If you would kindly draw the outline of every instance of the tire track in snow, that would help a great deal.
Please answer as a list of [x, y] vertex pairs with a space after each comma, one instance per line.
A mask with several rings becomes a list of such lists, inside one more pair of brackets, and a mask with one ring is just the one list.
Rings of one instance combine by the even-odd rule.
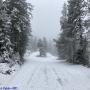
[[[60, 69], [58, 71], [58, 68], [54, 66], [50, 66], [52, 67], [52, 69], [59, 78], [61, 78], [62, 84], [63, 85], [69, 83], [69, 79], [73, 78], [72, 72], [71, 74], [68, 69], [66, 68], [68, 67], [61, 68], [63, 67], [59, 67]], [[56, 72], [56, 70], [57, 70], [57, 71]], [[64, 71], [65, 71], [65, 72], [64, 73]], [[60, 73], [61, 73], [61, 74], [60, 75]], [[69, 78], [66, 78], [67, 77]]]
[[[59, 87], [57, 80], [55, 78], [56, 76], [51, 74], [53, 74], [53, 73], [51, 69], [49, 69], [48, 65], [45, 65], [41, 63], [41, 67], [40, 65], [38, 69], [32, 78], [31, 82], [28, 84], [28, 88], [24, 90], [56, 90], [54, 89], [52, 88], [57, 88], [58, 86], [58, 89], [57, 90], [62, 90], [61, 87], [60, 85]], [[55, 77], [54, 78], [54, 76], [55, 76]]]
[[63, 82], [61, 78], [60, 79], [60, 75], [59, 77], [55, 69], [53, 67], [52, 69], [57, 78], [58, 83], [63, 86], [63, 83], [61, 82]]
[[[59, 80], [60, 77], [57, 75], [56, 74], [53, 70], [51, 66], [52, 65], [47, 64], [47, 73], [48, 81], [47, 79], [48, 83], [48, 88], [45, 90], [63, 90], [62, 87], [62, 82], [60, 81]], [[45, 67], [46, 67], [46, 66], [45, 65]], [[52, 87], [53, 87], [53, 88], [52, 89]]]
[[58, 82], [60, 86], [63, 86], [63, 82], [61, 77], [59, 76], [54, 67], [51, 66], [49, 67], [56, 77], [56, 81]]
[[31, 83], [34, 76], [34, 74], [35, 76], [38, 70], [38, 67], [37, 69], [38, 65], [37, 68], [36, 66], [32, 73], [27, 83], [28, 86], [30, 83]]
[[48, 73], [47, 75], [48, 71], [47, 66], [46, 66], [43, 71], [44, 72], [46, 85], [48, 86]]
[[[35, 76], [35, 74], [36, 76], [39, 71], [40, 71], [41, 67], [40, 65], [37, 65], [35, 69], [34, 68], [33, 72], [30, 77], [27, 83], [27, 85], [25, 89], [24, 90], [31, 90], [29, 89], [33, 86], [31, 86], [33, 79]], [[27, 88], [28, 89], [26, 89], [26, 88]]]
[[[37, 90], [38, 88], [42, 88], [43, 86], [43, 88], [47, 88], [48, 86], [48, 79], [47, 70], [47, 66], [41, 63], [39, 63], [41, 64], [37, 66], [39, 67], [36, 72], [35, 74], [34, 72], [34, 74], [31, 81], [28, 86], [28, 89], [26, 90]], [[42, 78], [42, 79], [41, 80], [41, 78]], [[33, 82], [34, 82], [34, 83], [33, 84]], [[39, 83], [40, 83], [40, 84], [39, 85]], [[30, 84], [31, 84], [31, 85], [30, 86]], [[37, 87], [37, 85], [38, 85], [38, 86]], [[42, 87], [40, 87], [40, 86], [41, 86]], [[45, 90], [46, 90], [47, 89], [45, 89]]]
[[[13, 81], [11, 81], [11, 83], [9, 85], [11, 87], [11, 86], [17, 86], [18, 87], [18, 90], [27, 90], [27, 83], [29, 79], [29, 77], [31, 77], [32, 73], [34, 73], [35, 72], [35, 70], [39, 66], [34, 63], [31, 62], [31, 63], [27, 63], [23, 65], [23, 67], [21, 68], [21, 70], [18, 72], [18, 74], [15, 76], [15, 78], [13, 79]], [[30, 76], [29, 76], [30, 73]], [[17, 84], [18, 81], [18, 84]], [[30, 69], [29, 68], [30, 68]], [[26, 70], [26, 71], [25, 71]], [[23, 74], [23, 75], [22, 74]], [[22, 76], [21, 76], [22, 75]]]

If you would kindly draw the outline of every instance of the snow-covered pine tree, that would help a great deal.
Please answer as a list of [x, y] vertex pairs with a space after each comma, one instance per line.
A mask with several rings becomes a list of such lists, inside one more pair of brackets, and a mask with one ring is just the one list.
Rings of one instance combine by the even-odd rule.
[[1, 21], [0, 26], [0, 50], [1, 60], [0, 61], [3, 62], [7, 63], [5, 62], [10, 63], [12, 62], [11, 58], [12, 60], [13, 49], [12, 48], [12, 44], [10, 40], [10, 35], [11, 31], [10, 26], [11, 22], [9, 21], [11, 20], [9, 16], [7, 14], [7, 9], [5, 4], [3, 2], [2, 5], [0, 9], [1, 12], [0, 13], [1, 18], [0, 16], [0, 23]]
[[48, 45], [47, 40], [44, 36], [43, 41], [43, 45], [45, 52], [45, 57], [47, 52], [47, 45], [48, 47], [47, 43]]
[[33, 37], [30, 37], [28, 45], [28, 49], [32, 52], [38, 51], [36, 50], [38, 49], [37, 44], [38, 40], [37, 37], [31, 36]]
[[84, 18], [86, 30], [89, 30], [90, 28], [90, 0], [87, 0], [86, 5], [86, 9], [85, 7], [86, 11], [85, 9], [86, 13], [85, 18]]
[[[69, 43], [69, 48], [68, 48], [71, 53], [69, 53], [69, 57], [68, 61], [70, 62], [74, 62], [73, 59], [73, 57], [76, 51], [77, 51], [76, 48], [75, 44], [76, 45], [79, 45], [79, 43], [76, 44], [76, 40], [77, 42], [76, 37], [77, 35], [79, 39], [78, 40], [79, 42], [80, 38], [79, 36], [81, 32], [77, 32], [82, 30], [81, 26], [82, 28], [81, 23], [81, 12], [82, 14], [81, 10], [81, 6], [82, 0], [69, 0], [68, 3], [68, 31], [67, 36], [69, 40], [70, 38]], [[78, 35], [75, 34], [78, 33]], [[80, 46], [77, 46], [78, 47]]]
[[13, 43], [14, 47], [14, 53], [19, 53], [21, 60], [22, 63], [23, 61], [23, 57], [26, 49], [28, 38], [29, 34], [30, 36], [31, 30], [31, 12], [32, 8], [31, 4], [27, 3], [26, 0], [6, 0], [5, 2], [7, 6], [7, 10], [8, 8], [7, 13], [10, 17], [11, 19], [11, 31], [12, 29], [11, 34], [11, 42]]
[[37, 45], [38, 40], [37, 37], [34, 37], [32, 43], [32, 48], [34, 52], [37, 51], [38, 48]]
[[46, 54], [43, 41], [42, 39], [39, 39], [37, 44], [39, 51], [40, 55], [38, 56], [42, 57], [45, 57], [46, 55]]
[[84, 30], [83, 25], [83, 19], [82, 21], [83, 13], [83, 7], [84, 9], [83, 5], [84, 7], [83, 3], [84, 5], [84, 0], [69, 0], [68, 5], [69, 3], [68, 8], [68, 29], [69, 27], [68, 37], [71, 38], [71, 46], [72, 50], [70, 51], [73, 51], [71, 56], [73, 57], [69, 60], [72, 60], [69, 62], [81, 64], [86, 64], [87, 61], [84, 56], [85, 56], [84, 53], [85, 55], [84, 48], [84, 41], [85, 37], [84, 39], [83, 34]]
[[4, 1], [0, 0], [0, 9], [2, 6], [2, 2]]
[[90, 65], [90, 0], [87, 0], [86, 3], [85, 13], [84, 22], [85, 27], [86, 31], [85, 36], [86, 34], [87, 46], [86, 48], [87, 50], [86, 49], [87, 53], [86, 52], [89, 62], [88, 60], [89, 67]]
[[83, 65], [87, 64], [88, 60], [86, 58], [86, 47], [87, 45], [85, 37], [83, 37], [83, 33], [85, 28], [84, 27], [83, 15], [85, 14], [84, 9], [85, 9], [84, 5], [85, 6], [84, 0], [69, 0], [68, 3], [68, 11], [67, 11], [65, 3], [64, 5], [63, 12], [62, 10], [62, 15], [60, 23], [61, 25], [61, 29], [62, 31], [58, 40], [56, 40], [56, 46], [58, 47], [59, 57], [61, 57], [67, 59], [67, 61], [72, 63], [85, 64]]
[[41, 39], [39, 39], [37, 44], [38, 50], [39, 48], [40, 58], [42, 55], [43, 44]]
[[[2, 41], [1, 37], [2, 39], [2, 33], [3, 35], [2, 30], [2, 25], [3, 21], [2, 23], [3, 15], [2, 8], [3, 4], [2, 0], [0, 0], [0, 56], [2, 55], [2, 50], [1, 52], [2, 45]], [[0, 60], [1, 63], [3, 61], [1, 60]], [[0, 57], [0, 58], [1, 58], [2, 57]]]
[[[62, 15], [60, 19], [61, 31], [60, 35], [58, 39], [59, 40], [54, 40], [56, 41], [56, 45], [58, 52], [59, 58], [67, 59], [68, 57], [67, 58], [68, 51], [67, 53], [69, 46], [68, 48], [68, 43], [66, 42], [68, 42], [66, 38], [67, 38], [67, 18], [68, 20], [67, 15], [67, 6], [65, 2], [64, 4], [62, 12]], [[69, 56], [69, 55], [68, 54], [68, 56]]]
[[55, 40], [47, 40], [47, 52], [53, 54], [51, 55], [57, 56], [58, 55], [57, 50], [56, 44]]

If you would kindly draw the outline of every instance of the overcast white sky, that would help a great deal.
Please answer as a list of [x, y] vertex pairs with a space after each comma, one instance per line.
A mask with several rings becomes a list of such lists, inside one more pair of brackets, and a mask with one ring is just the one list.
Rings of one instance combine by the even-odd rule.
[[50, 39], [52, 38], [56, 38], [59, 33], [60, 29], [60, 25], [59, 24], [61, 12], [64, 1], [67, 1], [65, 0], [27, 0], [33, 4], [31, 5], [34, 5], [33, 15], [32, 24], [32, 33], [34, 36], [41, 37], [46, 37]]

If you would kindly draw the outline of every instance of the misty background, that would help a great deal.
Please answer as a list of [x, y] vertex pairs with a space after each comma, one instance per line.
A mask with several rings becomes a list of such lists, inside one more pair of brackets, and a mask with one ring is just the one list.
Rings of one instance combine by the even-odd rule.
[[33, 3], [31, 4], [35, 7], [32, 9], [34, 9], [32, 13], [33, 14], [32, 25], [32, 35], [33, 35], [39, 38], [46, 37], [48, 39], [57, 38], [58, 34], [60, 31], [60, 22], [59, 24], [60, 20], [61, 12], [63, 4], [65, 1], [66, 0], [28, 0], [28, 2]]

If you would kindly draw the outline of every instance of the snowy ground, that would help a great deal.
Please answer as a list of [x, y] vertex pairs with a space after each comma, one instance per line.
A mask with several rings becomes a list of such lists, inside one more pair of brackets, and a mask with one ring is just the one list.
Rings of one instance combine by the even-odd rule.
[[[24, 65], [24, 66], [21, 67], [20, 71], [18, 71], [17, 75], [14, 74], [11, 79], [10, 78], [8, 84], [4, 84], [0, 81], [1, 86], [8, 85], [6, 86], [13, 87], [17, 87], [17, 90], [90, 90], [90, 69], [79, 65], [73, 65], [67, 64], [63, 61], [56, 60], [56, 57], [53, 56], [49, 54], [48, 55], [46, 58], [35, 57], [39, 54], [38, 53], [39, 52], [34, 53], [30, 55], [25, 57], [27, 61]], [[1, 75], [0, 77], [2, 77]]]

